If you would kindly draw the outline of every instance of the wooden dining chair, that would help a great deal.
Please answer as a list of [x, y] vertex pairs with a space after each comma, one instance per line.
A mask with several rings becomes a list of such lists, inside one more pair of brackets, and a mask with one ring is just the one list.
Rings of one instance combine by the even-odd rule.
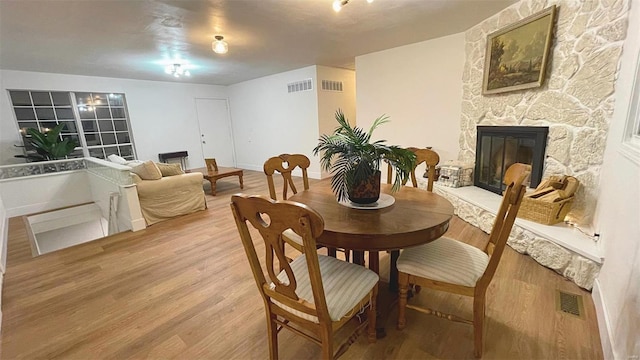
[[[424, 149], [413, 147], [408, 147], [407, 149], [415, 153], [416, 157], [416, 162], [414, 167], [410, 175], [413, 187], [418, 187], [416, 175], [416, 169], [420, 164], [425, 163], [427, 167], [428, 171], [428, 181], [427, 190], [431, 192], [433, 188], [433, 184], [435, 177], [435, 166], [439, 163], [440, 159], [438, 154], [434, 151], [430, 149]], [[392, 184], [393, 169], [391, 166], [387, 166], [387, 183]]]
[[[460, 241], [443, 237], [424, 245], [406, 249], [401, 253], [397, 262], [399, 287], [399, 310], [397, 326], [399, 330], [404, 329], [406, 324], [405, 307], [428, 314], [474, 325], [474, 355], [481, 358], [483, 349], [483, 327], [485, 312], [485, 297], [487, 288], [494, 275], [510, 233], [525, 192], [524, 182], [531, 171], [530, 165], [516, 163], [509, 167], [503, 181], [507, 186], [486, 247], [484, 251]], [[430, 309], [426, 309], [407, 304], [409, 283], [446, 292], [473, 297], [473, 320], [469, 320]]]
[[[273, 200], [277, 200], [275, 184], [273, 176], [277, 172], [282, 175], [283, 181], [282, 199], [286, 200], [288, 197], [289, 188], [294, 195], [298, 192], [292, 177], [292, 172], [297, 168], [301, 169], [304, 190], [309, 190], [309, 183], [307, 170], [310, 165], [310, 161], [308, 157], [302, 154], [282, 154], [270, 158], [263, 164], [263, 169], [267, 179], [270, 195]], [[302, 239], [292, 231], [285, 231], [284, 235], [290, 239], [293, 247], [299, 250], [302, 245]], [[346, 262], [350, 260], [349, 251], [344, 250]], [[336, 249], [328, 249], [331, 254], [335, 255]]]
[[[242, 242], [258, 288], [263, 298], [266, 312], [270, 359], [278, 359], [278, 346], [277, 335], [283, 327], [322, 346], [322, 359], [336, 358], [344, 353], [366, 325], [369, 342], [375, 342], [376, 300], [379, 276], [364, 267], [319, 254], [316, 250], [316, 238], [323, 232], [324, 222], [320, 214], [303, 204], [289, 201], [275, 201], [263, 196], [249, 196], [240, 194], [232, 196], [231, 207]], [[368, 305], [367, 320], [361, 323], [347, 341], [342, 344], [334, 355], [334, 334], [354, 316], [364, 310]], [[279, 242], [288, 240], [282, 233], [289, 228], [301, 237], [303, 254], [289, 263]], [[251, 224], [261, 235], [262, 243], [253, 240], [246, 222]], [[262, 254], [262, 244], [266, 250], [266, 256], [259, 258], [256, 246]], [[276, 261], [282, 270], [276, 273]]]
[[263, 169], [267, 179], [270, 195], [273, 200], [277, 200], [275, 185], [273, 177], [274, 173], [277, 172], [281, 174], [283, 178], [282, 200], [286, 200], [288, 196], [289, 187], [294, 195], [298, 192], [292, 177], [292, 172], [297, 168], [301, 169], [303, 182], [304, 190], [309, 190], [309, 184], [307, 170], [310, 165], [310, 161], [308, 157], [302, 154], [282, 154], [280, 155], [269, 158], [263, 165]]
[[[440, 159], [438, 153], [432, 150], [424, 148], [424, 149], [413, 147], [408, 147], [407, 149], [413, 152], [416, 156], [416, 162], [411, 172], [410, 177], [414, 188], [418, 187], [416, 175], [416, 169], [420, 164], [425, 163], [428, 170], [428, 180], [427, 191], [432, 192], [433, 190], [433, 184], [435, 177], [435, 168]], [[399, 254], [399, 250], [392, 250], [390, 253], [390, 277], [397, 278], [397, 269], [396, 265]], [[393, 170], [391, 166], [388, 166], [387, 179], [387, 184], [392, 184]], [[415, 290], [419, 291], [419, 286], [417, 286]]]

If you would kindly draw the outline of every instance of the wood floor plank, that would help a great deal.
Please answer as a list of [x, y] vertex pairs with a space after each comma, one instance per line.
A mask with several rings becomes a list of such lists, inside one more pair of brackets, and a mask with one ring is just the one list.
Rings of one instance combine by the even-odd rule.
[[[22, 218], [10, 219], [7, 269], [2, 296], [3, 318], [0, 348], [2, 359], [40, 358], [103, 359], [141, 358], [162, 359], [267, 359], [268, 351], [264, 306], [255, 284], [229, 208], [230, 195], [239, 192], [237, 181], [217, 181], [217, 196], [207, 195], [207, 210], [162, 222], [136, 233], [124, 233], [33, 258]], [[484, 359], [526, 358], [581, 359], [602, 359], [602, 355], [593, 303], [589, 293], [527, 257], [507, 248], [488, 293]], [[407, 328], [401, 332], [395, 329], [397, 309], [393, 308], [386, 321], [387, 337], [371, 345], [362, 335], [344, 355], [344, 359], [406, 359], [473, 358], [472, 327], [407, 310]], [[462, 296], [424, 290], [408, 301], [465, 317], [471, 318], [471, 300]], [[279, 336], [281, 359], [319, 358], [320, 347], [284, 330]], [[585, 320], [555, 311], [555, 289], [584, 296]], [[447, 235], [479, 247], [486, 245], [488, 235], [454, 217]], [[266, 179], [262, 172], [245, 171], [244, 193], [268, 195]], [[381, 277], [388, 280], [389, 255], [383, 252], [380, 259]], [[259, 255], [264, 257], [264, 246], [257, 244]], [[357, 326], [354, 319], [346, 328]]]

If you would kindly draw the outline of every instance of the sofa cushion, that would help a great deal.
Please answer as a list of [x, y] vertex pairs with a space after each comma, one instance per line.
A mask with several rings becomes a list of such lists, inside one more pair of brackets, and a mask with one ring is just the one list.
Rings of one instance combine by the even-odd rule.
[[180, 164], [174, 163], [175, 164], [161, 163], [155, 163], [156, 165], [159, 169], [163, 177], [168, 176], [172, 176], [184, 174], [184, 172], [181, 168]]
[[139, 165], [132, 167], [131, 171], [139, 176], [143, 180], [157, 180], [162, 178], [162, 173], [153, 161], [149, 160]]

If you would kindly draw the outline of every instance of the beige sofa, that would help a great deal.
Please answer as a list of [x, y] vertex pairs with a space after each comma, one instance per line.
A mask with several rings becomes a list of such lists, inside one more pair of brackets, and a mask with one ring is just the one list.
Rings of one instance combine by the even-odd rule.
[[137, 187], [138, 196], [142, 213], [148, 226], [170, 218], [195, 212], [206, 208], [205, 194], [203, 188], [203, 177], [202, 173], [196, 172], [178, 175], [170, 176], [165, 176], [158, 180], [142, 180], [138, 175], [131, 173], [133, 180]]

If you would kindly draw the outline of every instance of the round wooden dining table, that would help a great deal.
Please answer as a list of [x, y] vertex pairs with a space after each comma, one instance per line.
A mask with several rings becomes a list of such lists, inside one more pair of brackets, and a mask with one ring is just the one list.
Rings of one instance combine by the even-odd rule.
[[[321, 214], [325, 223], [324, 231], [317, 242], [330, 248], [338, 248], [369, 252], [369, 267], [379, 274], [379, 263], [378, 252], [395, 250], [427, 243], [440, 237], [446, 232], [453, 214], [453, 206], [446, 198], [422, 189], [404, 186], [398, 192], [392, 192], [391, 185], [381, 184], [381, 192], [392, 195], [396, 201], [390, 206], [379, 209], [358, 209], [346, 206], [338, 202], [331, 189], [330, 179], [324, 179], [311, 187], [292, 196], [288, 200], [299, 202], [309, 206]], [[391, 279], [391, 289], [395, 289], [395, 264], [392, 260]]]
[[[453, 206], [446, 198], [422, 189], [404, 186], [398, 192], [392, 192], [391, 185], [381, 183], [381, 192], [395, 197], [395, 203], [387, 207], [378, 209], [373, 208], [359, 209], [346, 206], [338, 202], [331, 188], [330, 179], [325, 179], [312, 185], [310, 189], [299, 192], [287, 199], [308, 205], [322, 216], [325, 224], [324, 231], [316, 242], [331, 249], [339, 248], [351, 250], [355, 253], [365, 251], [369, 252], [369, 268], [379, 274], [379, 251], [391, 251], [389, 289], [393, 292], [397, 291], [397, 270], [395, 264], [397, 258], [398, 250], [427, 243], [441, 237], [447, 230], [453, 214]], [[384, 329], [379, 329], [379, 337], [384, 336]]]
[[381, 192], [389, 194], [395, 198], [395, 202], [390, 206], [379, 209], [373, 208], [359, 209], [346, 206], [338, 202], [331, 189], [330, 179], [326, 179], [314, 184], [310, 189], [299, 192], [287, 199], [308, 205], [322, 215], [325, 223], [324, 232], [317, 240], [320, 244], [331, 247], [374, 252], [379, 251], [395, 250], [427, 243], [443, 235], [448, 230], [449, 222], [453, 215], [453, 206], [448, 200], [436, 194], [422, 189], [404, 186], [397, 192], [391, 192], [391, 185], [381, 183]]

